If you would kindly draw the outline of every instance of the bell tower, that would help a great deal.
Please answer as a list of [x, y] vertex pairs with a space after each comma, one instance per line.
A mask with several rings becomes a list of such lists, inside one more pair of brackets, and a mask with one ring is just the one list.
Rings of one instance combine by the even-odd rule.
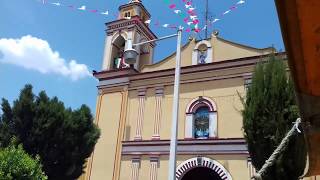
[[[147, 22], [151, 16], [142, 3], [141, 0], [130, 0], [129, 3], [120, 6], [118, 10], [119, 10], [119, 16], [117, 20], [110, 22], [106, 23], [106, 34], [104, 55], [102, 69], [104, 71], [114, 70], [126, 68], [130, 68], [128, 64], [126, 64], [123, 57], [123, 53], [126, 46], [127, 46], [126, 41], [128, 39], [132, 39], [133, 43], [137, 43], [146, 41], [151, 40], [157, 38], [153, 32], [149, 28], [149, 24], [145, 22]], [[139, 54], [136, 63], [132, 66], [139, 72], [141, 68], [144, 65], [152, 63], [153, 55], [153, 51], [156, 44], [154, 43], [150, 43], [143, 45], [134, 47]]]

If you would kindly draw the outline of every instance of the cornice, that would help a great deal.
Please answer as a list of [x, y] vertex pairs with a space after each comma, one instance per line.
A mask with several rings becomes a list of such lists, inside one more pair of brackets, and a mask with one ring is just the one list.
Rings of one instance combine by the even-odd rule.
[[[261, 56], [257, 56], [237, 59], [198, 65], [188, 66], [181, 68], [181, 84], [208, 81], [228, 79], [235, 78], [241, 78], [245, 79], [252, 71], [245, 68], [252, 67], [259, 62], [263, 61], [267, 61], [269, 55], [263, 55]], [[133, 69], [121, 69], [123, 70], [101, 71], [103, 72], [94, 73], [94, 75], [100, 82], [108, 82], [109, 84], [113, 81], [115, 86], [118, 83], [123, 82], [123, 78], [126, 78], [128, 87], [129, 90], [138, 89], [144, 86], [148, 88], [160, 86], [172, 85], [175, 69], [169, 69], [150, 72], [140, 73]], [[286, 59], [286, 53], [280, 53], [275, 55], [282, 59]], [[241, 71], [235, 72], [231, 72], [228, 70], [235, 70], [237, 69]], [[219, 75], [211, 75], [213, 74], [219, 73]], [[196, 74], [198, 78], [193, 78]], [[105, 88], [109, 88], [106, 85]], [[159, 84], [160, 80], [162, 82]]]
[[144, 22], [143, 23], [139, 16], [134, 16], [130, 18], [132, 19], [123, 19], [112, 21], [104, 24], [107, 26], [107, 31], [106, 29], [107, 34], [111, 34], [116, 31], [133, 28], [135, 27], [141, 31], [149, 40], [156, 39], [157, 37]]
[[[195, 140], [197, 139], [189, 140], [178, 140], [178, 145], [177, 154], [180, 155], [210, 155], [208, 154], [215, 155], [242, 155], [249, 156], [247, 148], [247, 144], [243, 138], [226, 138], [224, 139], [215, 139]], [[163, 155], [168, 155], [170, 147], [170, 140], [149, 140], [145, 141], [122, 141], [122, 155], [138, 155], [136, 154], [145, 155], [150, 155], [154, 154]]]

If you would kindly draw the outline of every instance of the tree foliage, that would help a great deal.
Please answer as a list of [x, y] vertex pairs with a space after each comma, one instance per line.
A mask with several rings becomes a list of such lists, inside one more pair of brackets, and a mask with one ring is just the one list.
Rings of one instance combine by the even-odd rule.
[[9, 146], [3, 149], [0, 149], [0, 180], [45, 180], [48, 178], [47, 177], [41, 169], [42, 167], [39, 160], [39, 156], [34, 159], [24, 151], [21, 145], [20, 145], [16, 147], [15, 146], [10, 144]]
[[[247, 142], [249, 152], [252, 158], [253, 165], [258, 169], [260, 169], [279, 144], [299, 116], [298, 110], [295, 99], [293, 84], [286, 70], [286, 65], [283, 60], [276, 59], [275, 57], [271, 57], [268, 62], [262, 62], [257, 65], [254, 72], [251, 86], [249, 87], [246, 95], [246, 99], [243, 99], [244, 109], [242, 112], [243, 118], [243, 126], [245, 138]], [[297, 180], [300, 175], [302, 175], [304, 169], [306, 152], [304, 139], [302, 134], [296, 133], [290, 140], [289, 144], [284, 154], [283, 154], [277, 159], [275, 164], [269, 171], [264, 179], [277, 180]]]
[[39, 155], [45, 172], [49, 179], [66, 180], [76, 179], [82, 174], [85, 161], [91, 154], [101, 133], [93, 122], [93, 118], [89, 108], [84, 104], [78, 110], [73, 110], [64, 106], [63, 102], [59, 101], [57, 97], [49, 98], [43, 90], [37, 97], [33, 94], [31, 85], [26, 85], [21, 91], [18, 99], [14, 101], [12, 109], [7, 101], [3, 99], [2, 104], [2, 109], [3, 113], [1, 119], [0, 130], [8, 134], [0, 136], [0, 141], [2, 146], [6, 146], [9, 142], [8, 137], [16, 136], [18, 142], [23, 144], [25, 151], [33, 156]]

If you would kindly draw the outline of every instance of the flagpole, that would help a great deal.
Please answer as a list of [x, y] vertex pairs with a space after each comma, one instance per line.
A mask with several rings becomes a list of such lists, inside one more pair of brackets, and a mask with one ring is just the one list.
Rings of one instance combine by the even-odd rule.
[[179, 115], [178, 117], [179, 109], [179, 99], [180, 73], [181, 53], [181, 43], [182, 29], [180, 26], [177, 33], [178, 34], [177, 41], [176, 65], [175, 72], [174, 90], [173, 103], [172, 118], [171, 135], [170, 146], [169, 165], [169, 169], [168, 180], [175, 180], [176, 178], [176, 163], [177, 143], [177, 137], [178, 123]]
[[205, 31], [205, 39], [209, 38], [208, 37], [208, 0], [206, 0], [206, 4], [205, 17], [205, 28], [206, 26]]

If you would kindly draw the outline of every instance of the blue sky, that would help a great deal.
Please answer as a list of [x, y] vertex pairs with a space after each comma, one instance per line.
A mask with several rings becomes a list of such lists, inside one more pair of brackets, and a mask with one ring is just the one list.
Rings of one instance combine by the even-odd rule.
[[[97, 91], [96, 86], [98, 82], [87, 74], [93, 70], [101, 70], [105, 33], [104, 23], [115, 19], [119, 5], [126, 3], [129, 0], [48, 0], [48, 3], [58, 2], [64, 5], [74, 5], [74, 9], [63, 6], [56, 6], [48, 4], [44, 5], [37, 0], [0, 0], [0, 97], [4, 97], [11, 102], [18, 97], [19, 91], [26, 83], [33, 84], [35, 93], [45, 90], [49, 96], [56, 96], [65, 103], [66, 107], [78, 108], [82, 104], [87, 104], [95, 114], [95, 106]], [[273, 0], [247, 0], [246, 3], [222, 17], [220, 21], [216, 22], [210, 30], [215, 29], [219, 30], [219, 36], [225, 39], [239, 43], [260, 48], [273, 46], [279, 50], [284, 50], [277, 14]], [[157, 27], [153, 23], [158, 21], [162, 24], [185, 25], [180, 17], [175, 14], [162, 0], [143, 0], [144, 5], [148, 9], [152, 16], [151, 28], [158, 37], [175, 33], [173, 29]], [[240, 0], [209, 0], [210, 11], [213, 18], [217, 17], [227, 10]], [[175, 50], [175, 38], [158, 43], [155, 55], [155, 62], [170, 54]], [[192, 0], [201, 23], [203, 21], [205, 0]], [[96, 9], [100, 11], [110, 11], [108, 16], [76, 9], [84, 5], [89, 9]], [[177, 5], [177, 9], [185, 10], [182, 0], [170, 0]], [[184, 32], [183, 38], [185, 43], [190, 34]], [[19, 46], [9, 46], [17, 42]], [[203, 32], [199, 36], [204, 37]], [[22, 48], [20, 53], [19, 48]]]

